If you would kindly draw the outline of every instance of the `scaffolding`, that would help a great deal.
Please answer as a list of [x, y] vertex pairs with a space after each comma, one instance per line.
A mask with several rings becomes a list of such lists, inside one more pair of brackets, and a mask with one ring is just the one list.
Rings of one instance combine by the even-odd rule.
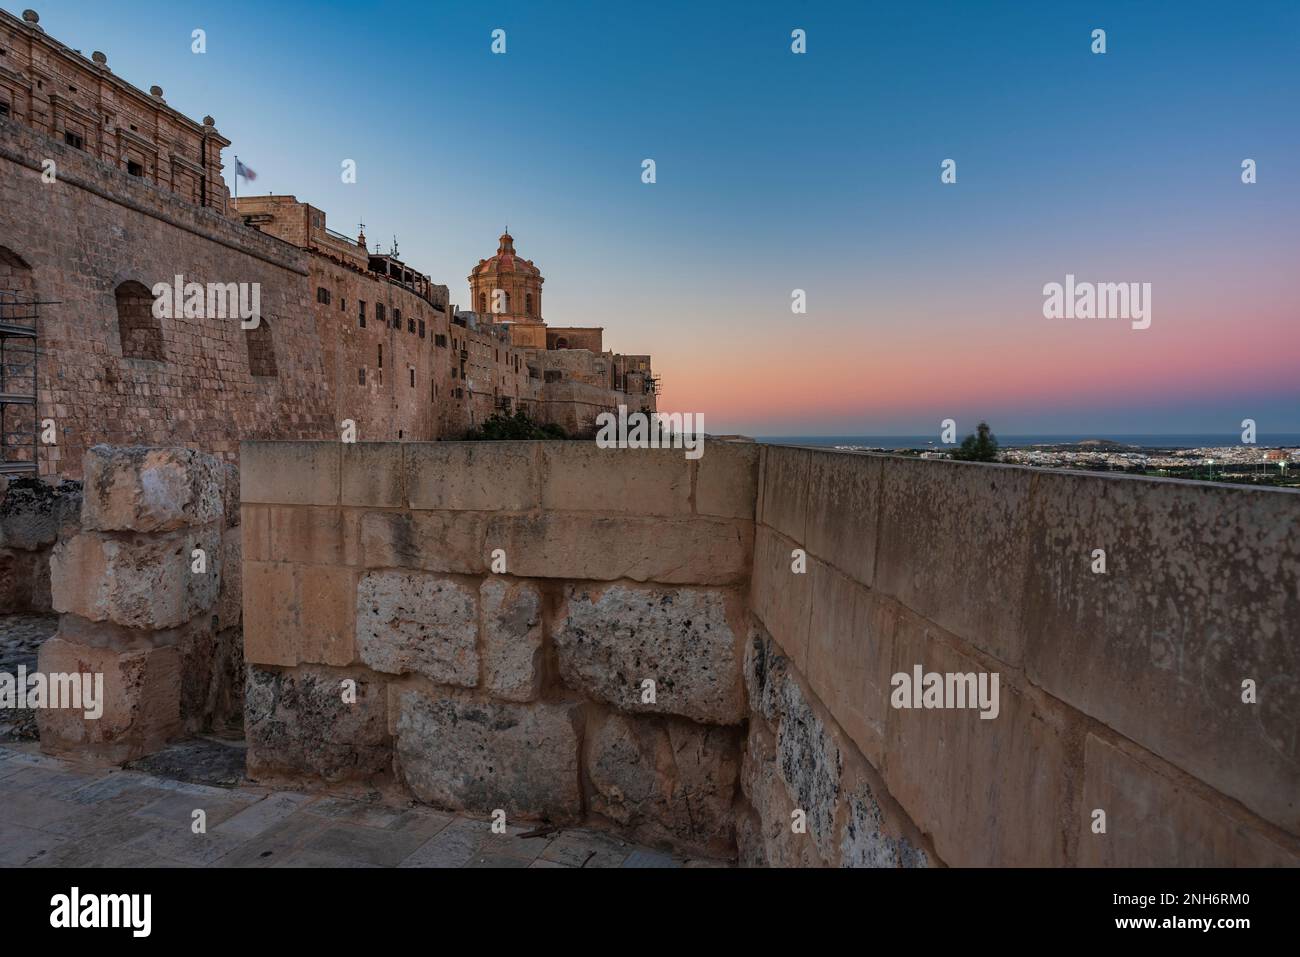
[[37, 475], [39, 425], [37, 415], [37, 383], [39, 306], [49, 304], [15, 291], [0, 289], [0, 476]]

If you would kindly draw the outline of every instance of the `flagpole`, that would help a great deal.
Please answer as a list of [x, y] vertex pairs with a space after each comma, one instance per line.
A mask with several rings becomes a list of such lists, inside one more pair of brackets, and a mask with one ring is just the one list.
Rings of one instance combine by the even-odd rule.
[[239, 168], [239, 162], [237, 154], [235, 155], [236, 165], [235, 192], [235, 199], [238, 200], [238, 190]]

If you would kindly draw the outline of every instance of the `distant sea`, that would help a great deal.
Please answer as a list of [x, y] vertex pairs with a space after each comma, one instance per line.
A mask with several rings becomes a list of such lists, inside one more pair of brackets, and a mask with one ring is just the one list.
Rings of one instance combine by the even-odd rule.
[[[1241, 444], [1240, 432], [1225, 434], [1176, 434], [1130, 435], [1102, 433], [1055, 435], [1004, 435], [995, 433], [1001, 447], [1008, 448], [1041, 445], [1063, 445], [1099, 439], [1143, 449], [1180, 449], [1236, 446]], [[871, 448], [907, 449], [952, 448], [941, 444], [935, 435], [922, 436], [844, 435], [840, 436], [756, 436], [755, 441], [769, 444], [829, 447], [838, 446], [857, 446]], [[1258, 433], [1256, 443], [1258, 447], [1300, 447], [1300, 433]]]

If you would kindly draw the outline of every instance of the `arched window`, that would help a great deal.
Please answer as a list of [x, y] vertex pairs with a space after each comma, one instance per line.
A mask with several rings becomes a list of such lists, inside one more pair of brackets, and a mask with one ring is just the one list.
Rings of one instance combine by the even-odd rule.
[[531, 293], [526, 293], [526, 315], [533, 316], [533, 297]]
[[152, 309], [154, 300], [150, 290], [138, 281], [126, 281], [117, 287], [115, 294], [120, 344], [124, 358], [160, 361], [165, 360], [162, 332], [160, 320], [154, 317]]
[[485, 314], [487, 311], [487, 298], [485, 292], [479, 292], [479, 299], [478, 310], [480, 314]]
[[560, 337], [555, 340], [555, 349], [558, 350], [568, 349], [568, 345], [567, 338], [563, 337]]
[[267, 317], [262, 316], [256, 326], [245, 330], [249, 364], [249, 371], [252, 376], [273, 377], [277, 375], [277, 367], [272, 332]]

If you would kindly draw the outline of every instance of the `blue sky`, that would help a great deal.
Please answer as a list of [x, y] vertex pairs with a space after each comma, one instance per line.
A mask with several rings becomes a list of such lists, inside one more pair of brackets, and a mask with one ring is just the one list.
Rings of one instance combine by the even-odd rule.
[[[545, 319], [559, 325], [604, 325], [608, 347], [654, 354], [669, 408], [706, 413], [710, 430], [759, 433], [928, 433], [938, 418], [990, 418], [1001, 432], [1225, 431], [1249, 414], [1267, 431], [1300, 431], [1300, 384], [1284, 368], [1300, 369], [1300, 309], [1291, 280], [1300, 246], [1300, 4], [996, 2], [978, 3], [307, 3], [43, 2], [38, 8], [46, 31], [84, 52], [103, 49], [116, 73], [143, 88], [159, 83], [171, 105], [196, 118], [209, 113], [259, 179], [241, 191], [291, 193], [326, 210], [332, 228], [351, 234], [363, 219], [370, 242], [400, 241], [402, 256], [466, 301], [466, 275], [506, 226], [547, 277]], [[1158, 311], [1149, 334], [1043, 325], [1040, 286], [1069, 272], [1101, 280], [1153, 281]], [[1242, 157], [1260, 162], [1260, 183], [1239, 184]], [[959, 183], [942, 187], [938, 164], [956, 158]], [[793, 288], [808, 290], [809, 315], [790, 314]], [[807, 30], [808, 54], [790, 53], [790, 29]], [[1107, 29], [1107, 54], [1090, 53], [1090, 31]], [[493, 28], [507, 30], [507, 55], [489, 52]], [[640, 183], [641, 160], [656, 159], [658, 183]], [[192, 29], [207, 30], [207, 54], [190, 53]], [[342, 160], [357, 161], [358, 183], [340, 182]]]

